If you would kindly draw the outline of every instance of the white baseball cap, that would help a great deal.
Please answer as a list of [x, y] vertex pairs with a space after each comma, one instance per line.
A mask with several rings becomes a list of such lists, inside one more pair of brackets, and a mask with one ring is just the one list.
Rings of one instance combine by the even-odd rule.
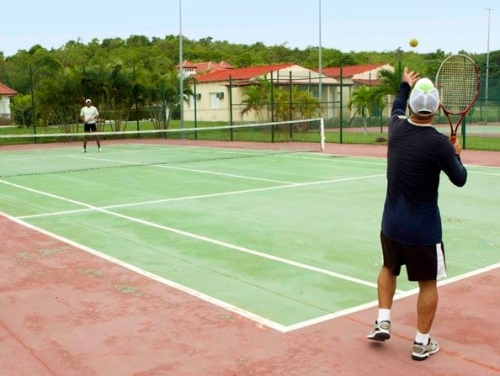
[[86, 101], [84, 102], [88, 103], [92, 102], [91, 99], [86, 99]]
[[438, 110], [440, 102], [438, 90], [434, 86], [431, 80], [427, 78], [420, 78], [415, 84], [412, 90], [410, 95], [409, 102], [410, 107], [413, 112], [422, 116], [431, 116]]

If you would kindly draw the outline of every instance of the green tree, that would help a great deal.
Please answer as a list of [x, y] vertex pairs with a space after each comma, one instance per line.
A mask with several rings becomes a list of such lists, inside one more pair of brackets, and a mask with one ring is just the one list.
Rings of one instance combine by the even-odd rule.
[[303, 119], [311, 118], [319, 110], [319, 101], [308, 91], [299, 89], [296, 84], [290, 87], [279, 87], [271, 89], [271, 82], [266, 78], [261, 78], [257, 80], [255, 85], [247, 86], [244, 91], [242, 100], [243, 108], [241, 111], [242, 118], [248, 113], [253, 112], [260, 121], [269, 121], [272, 119], [279, 121]]
[[243, 108], [241, 111], [241, 116], [244, 117], [248, 113], [253, 112], [256, 114], [256, 118], [263, 122], [270, 121], [271, 116], [270, 109], [271, 102], [270, 98], [271, 88], [271, 82], [266, 78], [258, 78], [255, 85], [248, 86], [244, 89], [242, 102]]
[[382, 69], [378, 71], [378, 78], [381, 82], [380, 89], [384, 94], [392, 95], [396, 95], [398, 91], [400, 82], [399, 73], [397, 70]]
[[364, 133], [367, 134], [368, 118], [373, 115], [376, 109], [384, 110], [385, 104], [383, 99], [384, 93], [383, 91], [376, 87], [361, 86], [357, 90], [352, 93], [351, 98], [348, 104], [350, 108], [356, 107], [356, 112], [360, 112], [363, 121]]
[[185, 103], [189, 103], [189, 99], [193, 94], [192, 90], [190, 86], [191, 77], [183, 77], [183, 92], [181, 96], [180, 92], [180, 76], [176, 68], [172, 66], [166, 73], [160, 74], [153, 74], [151, 77], [151, 85], [149, 86], [148, 105], [150, 109], [155, 128], [159, 129], [163, 128], [168, 129], [170, 121], [176, 113], [180, 114], [180, 103], [181, 97]]
[[32, 106], [31, 95], [26, 95], [20, 94], [12, 99], [11, 106], [11, 110], [14, 120], [18, 125], [23, 126], [32, 126]]
[[[126, 121], [136, 104], [158, 108], [169, 107], [169, 118], [179, 116], [178, 76], [169, 74], [179, 62], [179, 35], [168, 35], [162, 38], [131, 35], [128, 39], [108, 38], [101, 41], [95, 38], [85, 43], [81, 38], [69, 41], [61, 48], [48, 50], [37, 44], [27, 50], [20, 50], [12, 56], [6, 57], [0, 53], [0, 81], [23, 95], [33, 95], [37, 118], [43, 119], [43, 123], [62, 122], [71, 125], [86, 97], [91, 97], [110, 120]], [[270, 64], [294, 62], [309, 69], [317, 69], [319, 65], [319, 47], [310, 45], [306, 49], [289, 48], [286, 43], [267, 47], [262, 42], [246, 45], [215, 40], [210, 36], [197, 40], [184, 39], [184, 58], [194, 62], [223, 60], [238, 68]], [[449, 54], [440, 49], [430, 53], [421, 54], [414, 51], [381, 51], [345, 52], [322, 46], [322, 67], [344, 66], [378, 63], [390, 64], [398, 70], [398, 65], [419, 72], [421, 76], [433, 79], [443, 59]], [[298, 117], [315, 107], [313, 98], [296, 98], [304, 93], [296, 87], [291, 94], [288, 88], [273, 88], [272, 99], [269, 90], [260, 93], [257, 87], [249, 88], [248, 96], [244, 100], [244, 111], [257, 110], [261, 119], [280, 118]], [[490, 103], [495, 103], [500, 85], [500, 51], [490, 51], [489, 83]], [[382, 88], [387, 93], [393, 93], [396, 87], [394, 77], [383, 77]], [[483, 77], [485, 77], [486, 54], [470, 54], [479, 65]], [[190, 90], [187, 80], [184, 96]], [[304, 109], [296, 109], [310, 100]]]

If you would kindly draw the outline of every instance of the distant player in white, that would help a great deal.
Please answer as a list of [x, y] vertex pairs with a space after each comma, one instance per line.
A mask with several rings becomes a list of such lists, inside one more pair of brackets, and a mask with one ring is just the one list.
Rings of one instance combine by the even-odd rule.
[[[98, 148], [99, 153], [102, 151], [99, 139], [97, 133], [96, 120], [99, 115], [99, 113], [96, 107], [92, 105], [92, 101], [90, 99], [86, 99], [85, 103], [86, 105], [81, 109], [80, 116], [81, 119], [84, 124], [84, 133], [95, 133], [94, 138], [96, 141]], [[86, 134], [83, 139], [83, 148], [82, 152], [86, 153], [87, 139]]]

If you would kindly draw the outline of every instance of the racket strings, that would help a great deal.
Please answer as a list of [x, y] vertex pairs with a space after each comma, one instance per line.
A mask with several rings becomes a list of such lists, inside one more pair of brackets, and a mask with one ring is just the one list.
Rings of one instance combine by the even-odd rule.
[[444, 62], [440, 68], [437, 76], [436, 83], [437, 88], [440, 93], [440, 98], [442, 106], [451, 113], [457, 114], [466, 111], [474, 101], [478, 91], [479, 78], [475, 64], [471, 59], [465, 56], [453, 56]]

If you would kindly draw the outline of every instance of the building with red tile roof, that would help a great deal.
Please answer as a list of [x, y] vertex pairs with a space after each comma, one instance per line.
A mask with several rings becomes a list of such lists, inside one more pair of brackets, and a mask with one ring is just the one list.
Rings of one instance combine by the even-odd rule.
[[[182, 65], [183, 67], [184, 75], [196, 75], [208, 73], [213, 71], [228, 70], [235, 69], [229, 63], [222, 61], [220, 63], [216, 63], [212, 61], [207, 62], [195, 63], [191, 62], [187, 60], [184, 60]], [[180, 67], [180, 63], [176, 67], [179, 71]]]
[[[196, 104], [193, 98], [189, 106], [184, 113], [185, 119], [194, 120], [196, 110], [196, 119], [203, 121], [226, 121], [243, 122], [256, 121], [256, 114], [248, 113], [241, 115], [242, 104], [244, 97], [244, 87], [251, 85], [258, 85], [260, 79], [266, 79], [280, 86], [301, 86], [303, 90], [310, 90], [317, 98], [319, 94], [318, 85], [320, 78], [319, 73], [293, 63], [283, 63], [270, 65], [241, 68], [214, 69], [205, 74], [196, 74], [192, 86], [196, 96]], [[322, 75], [321, 79], [323, 87], [322, 96], [324, 101], [332, 100], [333, 88], [337, 83], [336, 79]]]
[[[16, 91], [5, 85], [1, 83], [0, 84], [0, 118], [6, 119], [10, 119], [11, 118], [10, 103], [10, 99], [18, 94]], [[2, 121], [0, 124], [3, 123]]]
[[276, 72], [278, 74], [282, 71], [297, 65], [293, 63], [287, 63], [285, 64], [281, 64], [261, 66], [243, 68], [228, 70], [219, 70], [210, 72], [197, 77], [197, 83], [220, 82], [225, 82], [231, 80], [238, 83], [239, 85], [247, 83], [254, 83], [257, 78], [262, 78], [268, 75], [272, 72]]
[[395, 69], [389, 64], [372, 64], [337, 67], [322, 68], [322, 73], [327, 76], [340, 80], [341, 76], [344, 83], [359, 84], [369, 86], [376, 86], [380, 85], [378, 78], [378, 72], [383, 69], [393, 71]]
[[[337, 79], [342, 84], [342, 94], [343, 98], [346, 98], [346, 103], [349, 103], [352, 93], [362, 86], [379, 86], [381, 83], [379, 79], [379, 72], [382, 70], [386, 70], [394, 72], [394, 67], [389, 64], [379, 63], [375, 64], [358, 65], [339, 67], [330, 67], [322, 69], [322, 73], [327, 76]], [[389, 94], [386, 98], [386, 103], [388, 104], [385, 108], [384, 112], [386, 116], [389, 116], [392, 99]], [[355, 108], [351, 109], [350, 117], [355, 116], [356, 110]]]
[[[291, 62], [287, 63], [241, 68], [235, 68], [225, 62], [215, 63], [211, 62], [195, 63], [185, 60], [183, 64], [184, 73], [195, 78], [190, 84], [195, 95], [191, 99], [189, 106], [184, 108], [184, 118], [188, 120], [212, 121], [239, 122], [256, 121], [255, 114], [246, 113], [244, 119], [241, 114], [242, 103], [246, 86], [258, 84], [259, 79], [267, 79], [279, 86], [301, 86], [303, 90], [309, 90], [317, 99], [321, 95], [321, 101], [323, 109], [323, 116], [327, 118], [338, 116], [340, 108], [333, 108], [342, 106], [342, 111], [347, 116], [351, 116], [352, 110], [347, 106], [352, 92], [360, 86], [372, 86], [379, 85], [378, 72], [383, 69], [395, 71], [393, 67], [388, 64], [371, 64], [341, 67], [323, 68], [320, 75], [318, 70], [311, 70]], [[339, 102], [342, 96], [342, 104]]]

